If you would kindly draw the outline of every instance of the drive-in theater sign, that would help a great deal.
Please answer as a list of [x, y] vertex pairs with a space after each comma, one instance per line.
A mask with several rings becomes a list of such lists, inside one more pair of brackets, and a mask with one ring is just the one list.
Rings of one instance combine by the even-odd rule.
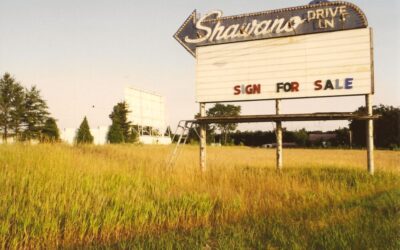
[[[196, 119], [202, 126], [206, 123], [277, 121], [278, 165], [279, 170], [282, 163], [280, 130], [282, 121], [305, 120], [364, 119], [369, 123], [369, 132], [372, 132], [372, 109], [371, 96], [374, 92], [373, 61], [372, 31], [363, 12], [353, 4], [346, 2], [313, 1], [310, 5], [232, 16], [223, 16], [222, 11], [212, 11], [199, 17], [194, 10], [173, 37], [196, 59], [196, 101], [200, 103], [201, 116]], [[303, 114], [303, 116], [279, 114], [279, 103], [281, 99], [337, 96], [351, 96], [365, 94], [369, 113], [362, 116], [350, 113]], [[245, 116], [237, 118], [205, 118], [205, 103], [240, 101], [253, 101], [255, 100], [276, 100], [277, 111], [275, 115], [268, 115], [255, 117]], [[368, 168], [373, 174], [373, 143], [371, 135], [369, 140]], [[201, 147], [204, 152], [201, 156], [202, 167], [205, 169], [205, 138]], [[200, 137], [206, 134], [204, 130]]]

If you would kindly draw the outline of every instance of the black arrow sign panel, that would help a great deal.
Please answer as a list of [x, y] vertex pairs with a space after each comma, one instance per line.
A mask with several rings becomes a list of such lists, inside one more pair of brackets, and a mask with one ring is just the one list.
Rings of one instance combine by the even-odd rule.
[[367, 20], [365, 15], [356, 5], [346, 2], [340, 1], [336, 1], [275, 10], [233, 16], [223, 17], [220, 11], [211, 12], [200, 18], [197, 17], [195, 9], [175, 34], [174, 38], [194, 56], [196, 56], [196, 47], [201, 46], [220, 44], [245, 41], [283, 37], [325, 32], [364, 28], [368, 26]]

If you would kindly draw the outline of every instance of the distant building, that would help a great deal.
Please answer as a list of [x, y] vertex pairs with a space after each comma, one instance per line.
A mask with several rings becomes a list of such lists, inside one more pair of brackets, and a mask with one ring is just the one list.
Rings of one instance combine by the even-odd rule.
[[318, 144], [324, 147], [330, 146], [330, 141], [337, 138], [337, 134], [333, 133], [317, 132], [319, 133], [312, 132], [310, 133], [309, 134], [309, 141], [312, 145], [316, 145]]
[[315, 143], [323, 141], [328, 141], [336, 138], [338, 136], [334, 133], [326, 133], [320, 132], [322, 133], [315, 133], [311, 132], [313, 133], [309, 133], [309, 140], [311, 143]]
[[[108, 126], [100, 126], [96, 128], [90, 128], [91, 133], [94, 138], [94, 142], [93, 143], [97, 145], [101, 145], [106, 144], [106, 138], [108, 130]], [[69, 144], [73, 144], [76, 134], [78, 128], [63, 128], [65, 129], [60, 129], [60, 136], [61, 140]]]

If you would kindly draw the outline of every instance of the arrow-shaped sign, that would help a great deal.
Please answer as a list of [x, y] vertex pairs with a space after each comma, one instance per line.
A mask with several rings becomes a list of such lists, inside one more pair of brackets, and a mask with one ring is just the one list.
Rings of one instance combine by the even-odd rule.
[[353, 29], [360, 28], [364, 28], [368, 26], [367, 20], [364, 13], [355, 5], [347, 2], [338, 1], [336, 2], [325, 2], [296, 7], [268, 11], [232, 16], [223, 17], [221, 11], [212, 11], [202, 17], [198, 17], [195, 9], [175, 34], [174, 38], [186, 49], [194, 56], [196, 56], [196, 47], [244, 41], [273, 38], [308, 34]]

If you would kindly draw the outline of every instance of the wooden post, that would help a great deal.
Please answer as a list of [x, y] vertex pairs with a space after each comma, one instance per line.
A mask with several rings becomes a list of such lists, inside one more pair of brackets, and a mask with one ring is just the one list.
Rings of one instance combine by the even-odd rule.
[[[276, 167], [278, 171], [281, 171], [283, 166], [282, 149], [282, 123], [281, 121], [277, 121], [276, 124]], [[282, 100], [277, 99], [276, 102], [276, 114], [278, 115], [280, 112], [280, 101]]]
[[[368, 119], [367, 122], [367, 135], [366, 133], [367, 139], [367, 155], [368, 167], [368, 171], [372, 176], [374, 173], [374, 157], [373, 153], [374, 149], [373, 124], [373, 119]], [[373, 95], [370, 94], [366, 95], [366, 106], [369, 117], [373, 115], [372, 102], [372, 96]]]
[[[206, 125], [205, 123], [201, 123], [200, 126], [200, 169], [202, 172], [206, 171]], [[202, 117], [206, 116], [205, 105], [205, 103], [200, 103], [200, 117]]]
[[352, 149], [352, 143], [353, 145], [352, 140], [353, 140], [352, 137], [353, 139], [352, 131], [353, 130], [349, 129], [349, 148]]

